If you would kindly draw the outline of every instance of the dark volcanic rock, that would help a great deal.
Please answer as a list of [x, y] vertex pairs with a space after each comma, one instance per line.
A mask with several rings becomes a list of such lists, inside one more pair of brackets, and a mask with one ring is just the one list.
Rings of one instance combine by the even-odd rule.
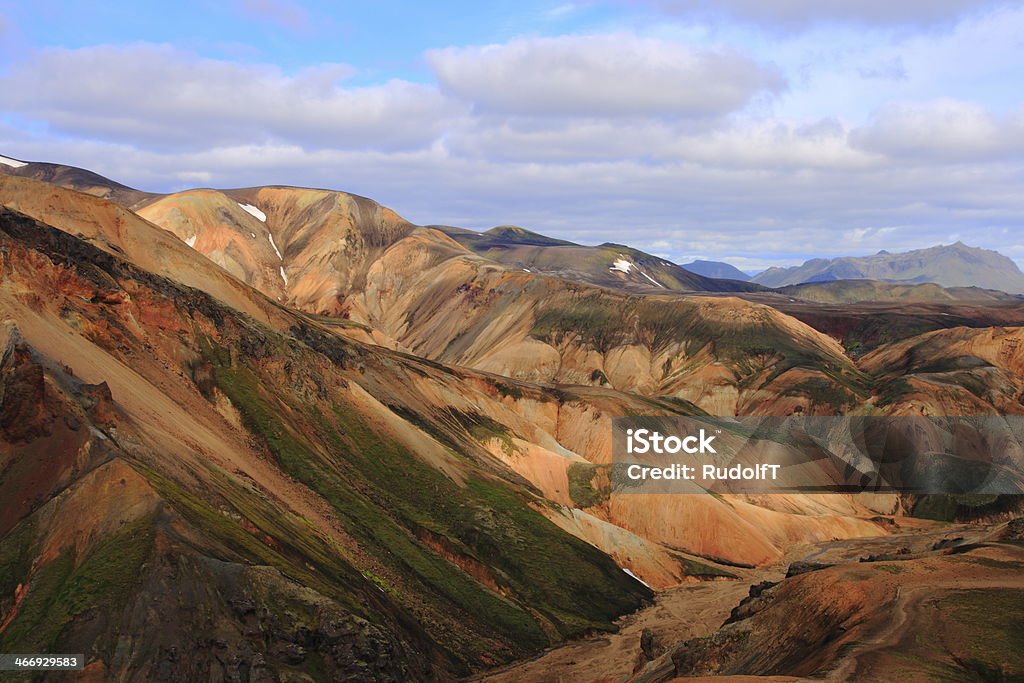
[[0, 358], [0, 432], [6, 440], [12, 443], [26, 442], [50, 433], [50, 420], [45, 407], [45, 384], [43, 370], [41, 366], [31, 361], [30, 354], [24, 346], [12, 343]]

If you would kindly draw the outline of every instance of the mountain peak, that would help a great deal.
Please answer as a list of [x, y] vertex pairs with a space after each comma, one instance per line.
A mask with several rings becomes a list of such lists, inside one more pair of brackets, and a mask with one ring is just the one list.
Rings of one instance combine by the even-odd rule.
[[519, 244], [534, 245], [541, 246], [574, 245], [574, 243], [564, 240], [549, 237], [518, 226], [510, 225], [505, 225], [501, 226], [497, 226], [486, 231], [480, 234], [507, 242]]

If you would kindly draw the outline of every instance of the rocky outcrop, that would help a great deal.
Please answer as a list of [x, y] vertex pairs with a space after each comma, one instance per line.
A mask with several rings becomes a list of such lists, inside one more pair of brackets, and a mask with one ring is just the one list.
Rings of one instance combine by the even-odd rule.
[[23, 443], [48, 434], [51, 430], [51, 419], [47, 412], [45, 402], [45, 385], [43, 369], [38, 363], [33, 362], [28, 348], [22, 343], [16, 326], [13, 321], [3, 321], [0, 325], [0, 434], [10, 443]]
[[[91, 670], [122, 678], [283, 677], [288, 670], [323, 670], [343, 679], [414, 680], [455, 675], [525, 655], [549, 643], [594, 629], [610, 629], [614, 618], [641, 605], [652, 594], [603, 553], [551, 524], [533, 508], [543, 500], [531, 486], [487, 451], [482, 435], [507, 428], [470, 407], [482, 401], [518, 425], [483, 388], [494, 392], [492, 380], [346, 340], [314, 320], [273, 306], [252, 289], [246, 309], [271, 313], [260, 323], [212, 297], [141, 268], [117, 242], [102, 246], [6, 210], [0, 213], [0, 303], [19, 331], [3, 326], [4, 433], [0, 434], [0, 526], [2, 650], [63, 650], [89, 652]], [[220, 581], [224, 564], [267, 583], [267, 588], [226, 596], [235, 579]], [[27, 431], [40, 415], [52, 416], [50, 431]], [[458, 417], [450, 409], [461, 395]]]

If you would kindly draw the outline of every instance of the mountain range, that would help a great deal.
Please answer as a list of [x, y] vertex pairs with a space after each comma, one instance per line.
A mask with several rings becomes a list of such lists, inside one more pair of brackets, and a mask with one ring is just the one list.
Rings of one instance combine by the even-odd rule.
[[998, 252], [968, 246], [959, 241], [951, 245], [943, 245], [901, 253], [890, 253], [883, 250], [873, 256], [807, 260], [803, 265], [786, 268], [770, 268], [753, 277], [751, 281], [771, 288], [813, 282], [824, 282], [838, 280], [865, 279], [912, 284], [931, 282], [946, 287], [977, 287], [1017, 294], [1024, 294], [1024, 274], [1012, 260]]
[[[611, 495], [612, 418], [625, 415], [1024, 415], [1024, 301], [994, 293], [925, 287], [912, 303], [886, 282], [864, 295], [831, 281], [803, 299], [796, 290], [707, 278], [623, 245], [582, 246], [508, 226], [484, 232], [412, 224], [390, 208], [346, 192], [279, 186], [148, 194], [71, 166], [28, 163], [0, 166], [0, 652], [85, 652], [88, 674], [99, 680], [444, 680], [492, 671], [589, 634], [611, 639], [628, 630], [620, 618], [694, 586], [711, 597], [700, 642], [679, 643], [679, 613], [654, 607], [639, 614], [659, 619], [657, 652], [634, 642], [609, 668], [652, 681], [712, 669], [810, 675], [898, 650], [903, 640], [875, 640], [874, 626], [906, 604], [905, 623], [953, 633], [927, 641], [958, 675], [995, 666], [1017, 676], [989, 628], [927, 611], [966, 585], [986, 608], [986, 623], [1015, 623], [1022, 559], [1005, 520], [1020, 513], [1017, 498], [947, 500], [898, 494]], [[856, 559], [894, 543], [916, 543], [903, 572]], [[956, 530], [922, 518], [985, 522], [954, 556], [941, 541]], [[836, 568], [783, 577], [799, 550], [836, 557]], [[734, 604], [743, 634], [716, 631]], [[804, 638], [802, 619], [822, 621], [822, 643]], [[551, 668], [530, 676], [511, 668], [512, 680], [552, 680]], [[747, 582], [779, 581], [746, 600]], [[904, 665], [924, 677], [931, 669], [915, 660]]]
[[592, 247], [546, 237], [515, 226], [501, 226], [481, 233], [453, 227], [438, 228], [472, 251], [494, 261], [521, 268], [526, 272], [542, 273], [598, 285], [633, 290], [649, 290], [725, 292], [758, 291], [759, 287], [746, 284], [747, 276], [733, 279], [696, 272], [663, 259], [623, 245], [608, 243]]
[[751, 276], [728, 263], [718, 261], [700, 260], [696, 260], [681, 266], [689, 271], [706, 277], [738, 280], [740, 281], [747, 282], [751, 280]]

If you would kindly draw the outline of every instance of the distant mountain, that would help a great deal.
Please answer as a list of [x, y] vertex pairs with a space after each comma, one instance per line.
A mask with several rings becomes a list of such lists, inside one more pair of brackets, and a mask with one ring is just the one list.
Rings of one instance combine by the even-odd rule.
[[746, 282], [751, 280], [750, 276], [730, 264], [724, 262], [704, 260], [695, 260], [690, 263], [681, 265], [681, 267], [693, 273], [706, 277], [720, 279], [728, 279]]
[[799, 266], [788, 268], [771, 268], [755, 276], [752, 281], [770, 287], [779, 287], [810, 282], [824, 282], [836, 280], [864, 279], [908, 283], [934, 283], [947, 287], [977, 287], [1013, 293], [1024, 293], [1024, 274], [1011, 259], [995, 251], [972, 247], [959, 242], [951, 245], [945, 245], [895, 254], [883, 251], [871, 256], [828, 259], [812, 259]]
[[607, 243], [596, 246], [587, 246], [552, 238], [515, 226], [501, 226], [482, 232], [446, 226], [430, 226], [443, 232], [471, 251], [494, 261], [530, 272], [552, 275], [565, 279], [619, 289], [718, 292], [744, 292], [761, 290], [759, 286], [736, 279], [718, 279], [698, 274], [666, 260], [624, 245]]
[[130, 209], [159, 195], [140, 191], [104, 177], [92, 171], [68, 165], [40, 162], [25, 162], [0, 156], [0, 174], [5, 174], [38, 180], [106, 199]]

